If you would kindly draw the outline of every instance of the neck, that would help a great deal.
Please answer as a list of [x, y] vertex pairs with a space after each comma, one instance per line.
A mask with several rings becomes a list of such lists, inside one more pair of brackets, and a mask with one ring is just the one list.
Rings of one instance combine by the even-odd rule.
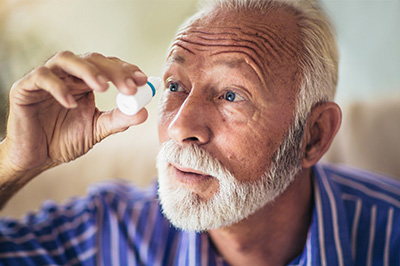
[[273, 202], [268, 204], [258, 211], [246, 219], [232, 226], [215, 230], [210, 230], [209, 234], [215, 246], [219, 252], [230, 265], [285, 265], [301, 253], [305, 245], [309, 226], [311, 221], [312, 209], [312, 196], [311, 173], [311, 169], [303, 169], [298, 175], [293, 183], [288, 187], [286, 191]]

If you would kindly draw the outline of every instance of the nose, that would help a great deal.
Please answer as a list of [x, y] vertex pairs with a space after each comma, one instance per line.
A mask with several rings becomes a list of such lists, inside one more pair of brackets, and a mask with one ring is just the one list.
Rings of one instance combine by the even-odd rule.
[[213, 110], [208, 109], [206, 104], [201, 98], [194, 96], [188, 96], [185, 100], [180, 107], [178, 112], [173, 119], [168, 128], [168, 133], [170, 137], [178, 143], [183, 144], [188, 144], [193, 143], [198, 145], [202, 145], [208, 143], [211, 137], [211, 133], [210, 129], [208, 125], [210, 123], [209, 119], [212, 117], [208, 113]]

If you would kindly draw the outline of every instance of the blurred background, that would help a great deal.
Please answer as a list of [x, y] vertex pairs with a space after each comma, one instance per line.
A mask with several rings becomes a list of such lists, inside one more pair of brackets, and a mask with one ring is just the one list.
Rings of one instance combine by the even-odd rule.
[[[137, 65], [148, 75], [160, 75], [169, 44], [180, 24], [196, 10], [197, 0], [0, 0], [0, 137], [4, 137], [8, 92], [14, 82], [35, 67], [41, 64], [58, 51], [69, 50], [79, 54], [94, 52], [117, 57]], [[336, 27], [341, 56], [337, 102], [343, 107], [344, 117], [343, 126], [337, 139], [325, 160], [364, 168], [400, 178], [400, 0], [349, 0], [343, 1], [321, 0]], [[0, 214], [19, 217], [24, 211], [37, 209], [45, 198], [61, 201], [70, 196], [83, 194], [88, 184], [108, 178], [123, 178], [131, 180], [141, 186], [145, 186], [154, 181], [156, 176], [155, 159], [158, 150], [157, 125], [157, 99], [151, 102], [148, 108], [150, 115], [146, 123], [111, 137], [99, 144], [87, 155], [75, 161], [44, 173], [30, 183], [14, 197]], [[105, 93], [95, 95], [100, 109], [107, 110], [115, 106], [116, 89], [112, 89]]]

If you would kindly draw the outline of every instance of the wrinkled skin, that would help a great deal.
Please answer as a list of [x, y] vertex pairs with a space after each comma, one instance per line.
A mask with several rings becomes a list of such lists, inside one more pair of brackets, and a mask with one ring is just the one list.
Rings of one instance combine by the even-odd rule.
[[[283, 139], [293, 119], [296, 92], [296, 86], [298, 33], [293, 19], [284, 13], [270, 20], [268, 26], [251, 12], [233, 12], [215, 11], [205, 18], [195, 21], [177, 34], [167, 61], [164, 77], [166, 85], [160, 117], [159, 134], [161, 142], [172, 139], [181, 144], [196, 143], [207, 150], [232, 172], [237, 179], [247, 181], [258, 179], [270, 166], [272, 156]], [[204, 193], [205, 198], [211, 196], [218, 188], [218, 180], [208, 178], [205, 182], [198, 182], [192, 187], [194, 191]], [[169, 86], [179, 84], [178, 92], [169, 92]], [[236, 94], [233, 102], [226, 99], [227, 92]]]

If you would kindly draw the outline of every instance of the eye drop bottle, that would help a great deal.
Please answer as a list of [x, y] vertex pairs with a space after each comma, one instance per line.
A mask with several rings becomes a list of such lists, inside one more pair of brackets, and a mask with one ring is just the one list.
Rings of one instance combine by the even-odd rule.
[[137, 91], [135, 95], [127, 95], [119, 93], [116, 98], [116, 102], [117, 106], [121, 112], [127, 115], [133, 116], [146, 105], [151, 101], [160, 85], [161, 81], [161, 78], [152, 76], [148, 78], [147, 84], [144, 85], [137, 88]]

